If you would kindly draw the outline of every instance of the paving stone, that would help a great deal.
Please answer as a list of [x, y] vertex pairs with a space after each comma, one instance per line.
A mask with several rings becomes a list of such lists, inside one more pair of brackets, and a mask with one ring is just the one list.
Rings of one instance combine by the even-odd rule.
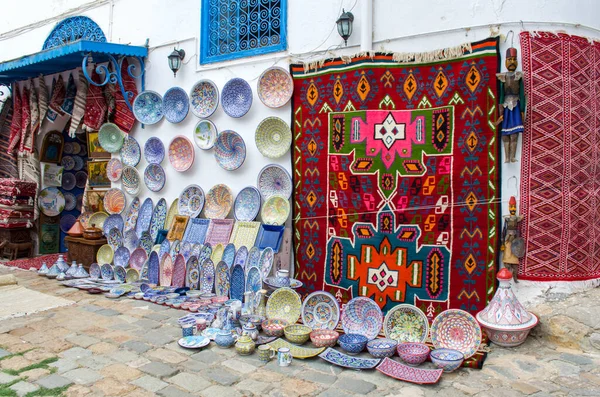
[[182, 372], [166, 380], [171, 383], [179, 387], [191, 392], [197, 392], [211, 386], [210, 382], [202, 378], [196, 374]]
[[21, 356], [14, 356], [1, 361], [0, 362], [0, 368], [7, 370], [19, 370], [34, 363], [28, 360]]
[[146, 353], [147, 358], [159, 360], [167, 363], [176, 364], [185, 361], [189, 358], [188, 357], [173, 351], [165, 349], [156, 349]]
[[127, 363], [135, 360], [141, 357], [137, 354], [128, 350], [118, 350], [111, 353], [107, 354], [107, 357], [115, 361], [123, 363]]
[[63, 376], [73, 381], [74, 383], [82, 385], [88, 385], [93, 383], [102, 378], [102, 376], [97, 372], [88, 368], [79, 368], [66, 372]]
[[578, 374], [582, 371], [581, 370], [578, 366], [559, 360], [553, 360], [549, 363], [558, 370], [559, 374], [559, 376], [563, 376], [564, 377]]
[[126, 382], [120, 381], [113, 378], [104, 378], [93, 384], [93, 389], [102, 393], [102, 395], [113, 396], [120, 396], [133, 390], [135, 386]]
[[61, 357], [74, 360], [82, 358], [91, 356], [92, 352], [89, 350], [85, 349], [81, 347], [73, 347], [73, 348], [66, 350], [59, 354]]
[[172, 385], [170, 385], [163, 389], [158, 392], [157, 394], [161, 396], [170, 397], [191, 397], [195, 394], [191, 394], [179, 388]]
[[376, 386], [372, 383], [361, 380], [353, 379], [349, 378], [345, 378], [342, 380], [338, 380], [332, 387], [345, 390], [358, 394], [366, 394], [374, 390], [375, 390]]
[[161, 313], [149, 313], [149, 314], [145, 316], [147, 318], [151, 320], [162, 322], [171, 318], [170, 316], [165, 315]]
[[324, 360], [310, 360], [306, 362], [307, 366], [318, 371], [325, 372], [325, 373], [339, 375], [343, 370], [341, 367], [333, 365], [329, 363]]
[[528, 372], [534, 372], [540, 368], [542, 368], [540, 366], [533, 362], [520, 360], [515, 360], [516, 363], [519, 367], [521, 369]]
[[122, 363], [117, 363], [106, 367], [99, 372], [105, 377], [111, 377], [116, 379], [120, 381], [130, 381], [137, 378], [141, 376], [142, 373], [138, 370], [127, 365]]
[[0, 358], [7, 356], [11, 354], [10, 352], [1, 348], [0, 349]]
[[40, 368], [36, 368], [28, 371], [23, 372], [18, 375], [21, 377], [26, 377], [29, 381], [33, 381], [50, 374], [50, 371], [46, 369]]
[[73, 383], [70, 379], [56, 374], [53, 374], [46, 377], [40, 379], [35, 382], [43, 388], [52, 389], [62, 387], [69, 385]]
[[140, 357], [135, 360], [129, 362], [126, 364], [134, 368], [140, 368], [140, 367], [150, 363], [151, 361], [144, 357]]
[[330, 385], [336, 382], [337, 377], [333, 375], [329, 375], [324, 373], [311, 370], [305, 370], [307, 371], [302, 371], [297, 374], [297, 377], [309, 381], [323, 384]]
[[84, 335], [75, 335], [77, 336], [68, 337], [64, 339], [75, 345], [82, 346], [80, 347], [86, 348], [100, 341], [99, 339], [90, 336]]
[[105, 356], [99, 355], [93, 355], [93, 356], [78, 360], [77, 362], [81, 365], [88, 368], [95, 370], [100, 370], [114, 363], [112, 360]]
[[223, 368], [215, 369], [217, 368], [209, 368], [202, 373], [202, 375], [210, 380], [218, 383], [224, 386], [229, 386], [239, 381], [241, 377]]
[[155, 393], [160, 390], [170, 385], [169, 384], [153, 376], [146, 375], [142, 377], [135, 380], [130, 383], [149, 391]]
[[115, 324], [110, 326], [110, 329], [121, 331], [130, 331], [136, 329], [137, 329], [137, 327], [131, 324], [127, 323], [118, 323], [120, 324]]
[[560, 355], [560, 359], [572, 363], [579, 365], [589, 365], [594, 363], [592, 359], [589, 358], [582, 355], [578, 355], [569, 353], [564, 353]]
[[591, 334], [589, 338], [590, 344], [595, 348], [599, 350], [600, 350], [600, 333], [595, 332]]
[[86, 311], [91, 312], [97, 312], [101, 310], [103, 310], [103, 308], [99, 306], [95, 305], [85, 305], [81, 307]]
[[141, 354], [151, 349], [151, 346], [143, 342], [132, 340], [122, 344], [121, 347], [124, 348], [135, 351], [136, 352]]
[[143, 318], [131, 324], [133, 325], [143, 329], [144, 330], [148, 330], [158, 328], [162, 326], [160, 322], [146, 318]]
[[257, 396], [263, 395], [265, 391], [272, 386], [268, 383], [259, 381], [252, 379], [244, 379], [234, 386], [235, 388], [241, 391], [244, 396], [249, 392], [254, 395], [259, 395]]
[[88, 347], [88, 349], [94, 353], [95, 354], [102, 354], [102, 355], [116, 351], [119, 347], [115, 345], [110, 343], [104, 342], [100, 342], [95, 344]]
[[165, 364], [161, 362], [151, 362], [147, 364], [140, 367], [139, 369], [144, 372], [150, 375], [161, 378], [162, 377], [166, 377], [171, 376], [177, 373], [179, 371], [175, 367]]
[[57, 372], [59, 373], [63, 373], [69, 371], [78, 367], [79, 365], [75, 359], [73, 359], [61, 358], [54, 362], [49, 364], [50, 367], [54, 367], [57, 368]]
[[156, 330], [154, 331], [145, 332], [142, 337], [146, 341], [156, 346], [163, 346], [173, 341], [173, 337], [166, 335], [162, 332]]
[[96, 314], [97, 314], [109, 317], [116, 316], [121, 314], [120, 312], [112, 309], [103, 309], [96, 312]]
[[168, 309], [168, 307], [161, 305], [154, 304], [150, 304], [149, 306], [148, 304], [148, 309], [149, 309], [156, 312], [160, 312], [167, 311]]
[[203, 350], [198, 353], [192, 355], [190, 358], [194, 360], [200, 361], [203, 363], [210, 365], [217, 363], [222, 361], [220, 356], [213, 351], [214, 350], [210, 350], [206, 349], [208, 350]]
[[223, 362], [222, 365], [242, 374], [248, 374], [253, 372], [257, 370], [255, 366], [240, 360], [236, 359], [230, 359]]
[[524, 382], [514, 382], [510, 384], [511, 388], [515, 389], [520, 392], [526, 395], [528, 395], [539, 392], [540, 390], [539, 388], [531, 384]]
[[16, 392], [18, 396], [24, 396], [29, 393], [31, 393], [36, 391], [41, 387], [39, 386], [28, 382], [22, 381], [10, 386], [10, 389]]
[[318, 397], [351, 397], [353, 396], [343, 391], [336, 389], [331, 388], [326, 390], [319, 394], [318, 393]]
[[19, 378], [18, 376], [14, 376], [7, 374], [3, 372], [0, 372], [0, 384], [4, 384], [9, 383]]

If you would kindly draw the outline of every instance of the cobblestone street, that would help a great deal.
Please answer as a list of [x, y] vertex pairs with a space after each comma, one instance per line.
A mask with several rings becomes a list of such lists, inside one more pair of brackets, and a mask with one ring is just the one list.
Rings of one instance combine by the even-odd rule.
[[265, 365], [256, 354], [248, 357], [238, 356], [234, 349], [219, 349], [214, 343], [200, 351], [183, 349], [176, 344], [181, 332], [176, 320], [187, 312], [125, 298], [114, 300], [61, 286], [55, 281], [40, 277], [35, 273], [0, 267], [0, 274], [14, 273], [24, 287], [76, 301], [73, 305], [19, 318], [1, 321], [0, 328], [0, 390], [7, 396], [10, 389], [21, 395], [36, 391], [56, 395], [63, 391], [67, 396], [149, 396], [153, 395], [174, 396], [198, 395], [207, 396], [342, 396], [351, 395], [386, 396], [536, 396], [573, 396], [600, 395], [600, 292], [598, 288], [570, 296], [552, 295], [532, 311], [540, 316], [541, 325], [536, 328], [524, 345], [513, 349], [500, 348], [493, 345], [482, 370], [466, 369], [443, 375], [440, 382], [433, 386], [418, 386], [389, 378], [376, 371], [352, 371], [333, 366], [318, 358], [294, 361], [291, 367], [280, 368], [274, 360]]

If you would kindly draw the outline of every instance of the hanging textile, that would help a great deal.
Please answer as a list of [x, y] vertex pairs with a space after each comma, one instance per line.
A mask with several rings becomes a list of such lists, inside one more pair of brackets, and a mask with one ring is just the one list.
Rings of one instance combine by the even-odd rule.
[[0, 178], [18, 178], [18, 172], [17, 163], [15, 157], [9, 153], [8, 146], [9, 148], [9, 141], [11, 125], [13, 114], [13, 99], [9, 97], [5, 102], [0, 113]]
[[83, 72], [79, 69], [78, 82], [77, 93], [75, 97], [70, 127], [69, 128], [69, 137], [74, 138], [77, 131], [80, 125], [85, 113], [85, 109], [86, 101], [88, 90], [88, 83]]
[[13, 115], [10, 129], [9, 142], [7, 153], [12, 155], [19, 145], [21, 136], [21, 129], [22, 105], [21, 96], [19, 88], [17, 84], [13, 84], [13, 88], [12, 91], [14, 99], [13, 104]]
[[115, 97], [116, 85], [114, 84], [106, 84], [103, 88], [103, 93], [107, 105], [107, 109], [106, 120], [109, 122], [114, 122], [115, 111], [116, 103]]
[[60, 108], [64, 100], [66, 91], [63, 79], [60, 74], [57, 80], [53, 80], [53, 84], [51, 97], [47, 114], [47, 119], [53, 123], [58, 115], [58, 114], [62, 114], [62, 110]]
[[399, 63], [395, 55], [382, 54], [324, 61], [315, 71], [298, 64], [291, 67], [294, 83], [293, 110], [294, 219], [296, 276], [304, 285], [304, 292], [326, 290], [344, 303], [357, 296], [370, 297], [386, 312], [401, 303], [415, 304], [431, 319], [447, 308], [460, 308], [473, 314], [483, 309], [494, 294], [499, 211], [498, 140], [494, 126], [499, 59], [497, 38], [492, 38], [459, 47], [457, 53], [441, 51], [442, 57]]
[[37, 92], [32, 78], [29, 80], [30, 86], [30, 112], [31, 116], [30, 127], [31, 139], [34, 140], [33, 136], [37, 133], [40, 127], [39, 108], [39, 101]]
[[[26, 181], [35, 182], [37, 185], [38, 190], [37, 191], [39, 194], [40, 181], [41, 175], [40, 168], [40, 164], [37, 153], [34, 151], [31, 156], [18, 157], [19, 178]], [[34, 220], [37, 220], [39, 216], [39, 210], [38, 205], [33, 205], [34, 209]], [[33, 201], [33, 203], [37, 203], [37, 194]]]
[[29, 89], [25, 86], [22, 92], [22, 103], [21, 126], [21, 138], [19, 148], [19, 154], [30, 154], [33, 150], [33, 141], [32, 139], [30, 121], [31, 123], [30, 102], [30, 93]]
[[520, 225], [526, 253], [519, 267], [519, 279], [539, 281], [578, 281], [583, 285], [597, 285], [600, 277], [600, 171], [599, 165], [600, 150], [600, 43], [591, 41], [586, 38], [546, 32], [524, 32], [520, 35], [527, 103], [521, 172], [521, 191], [519, 212], [524, 218]]
[[44, 120], [46, 119], [48, 108], [48, 97], [49, 99], [48, 90], [43, 75], [40, 75], [38, 79], [39, 83], [38, 99], [39, 117], [39, 127], [37, 131], [38, 133], [41, 132]]
[[61, 106], [61, 109], [64, 114], [72, 115], [75, 99], [77, 92], [77, 86], [74, 80], [73, 74], [70, 74], [69, 77], [64, 100]]
[[[130, 132], [135, 124], [136, 120], [132, 112], [127, 105], [123, 95], [120, 89], [116, 89], [115, 94], [116, 102], [116, 106], [114, 119], [114, 123], [119, 126], [120, 129], [125, 132]], [[137, 97], [137, 91], [135, 79], [130, 76], [128, 70], [129, 65], [126, 58], [124, 59], [121, 68], [121, 74], [125, 91], [134, 93], [132, 98]]]
[[[89, 131], [97, 131], [101, 127], [105, 120], [107, 108], [107, 105], [101, 87], [91, 84], [89, 86], [86, 102], [83, 128]], [[100, 79], [94, 68], [92, 72], [92, 81], [99, 81]]]

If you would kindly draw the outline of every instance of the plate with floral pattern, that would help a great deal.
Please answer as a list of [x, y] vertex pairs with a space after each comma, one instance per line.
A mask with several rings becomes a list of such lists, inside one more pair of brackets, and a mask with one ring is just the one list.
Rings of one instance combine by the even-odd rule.
[[124, 211], [126, 203], [126, 197], [124, 193], [120, 189], [116, 188], [112, 188], [107, 191], [103, 199], [104, 209], [110, 214], [120, 214]]
[[135, 99], [133, 105], [133, 112], [135, 117], [140, 123], [148, 125], [154, 124], [160, 121], [163, 116], [163, 99], [156, 91], [147, 90], [140, 93]]
[[193, 184], [186, 187], [180, 195], [178, 203], [178, 211], [180, 215], [184, 215], [193, 218], [197, 217], [200, 213], [204, 207], [205, 201], [205, 197], [203, 189], [199, 186], [195, 184]]
[[303, 323], [313, 329], [326, 329], [333, 330], [336, 328], [340, 318], [340, 309], [339, 304], [335, 297], [329, 293], [324, 291], [315, 291], [306, 297], [306, 298], [302, 304], [302, 309], [301, 314]]
[[290, 324], [295, 324], [300, 316], [301, 314], [301, 302], [300, 295], [290, 288], [284, 287], [274, 291], [268, 299], [266, 307], [266, 312], [267, 318], [271, 319], [273, 318], [285, 320]]
[[364, 336], [371, 340], [377, 337], [382, 328], [383, 318], [381, 310], [377, 304], [371, 299], [364, 297], [355, 297], [346, 304], [341, 316], [341, 322], [344, 332], [348, 334], [359, 334]]
[[230, 280], [229, 270], [228, 265], [223, 261], [219, 261], [215, 269], [215, 293], [219, 296], [229, 296]]
[[169, 208], [165, 222], [164, 229], [169, 230], [171, 227], [173, 220], [175, 216], [179, 215], [178, 210], [178, 198], [174, 199]]
[[466, 360], [474, 355], [477, 351], [481, 342], [482, 334], [481, 329], [477, 321], [472, 315], [465, 311], [458, 309], [449, 309], [437, 315], [432, 324], [430, 334], [432, 342], [435, 348], [442, 348], [453, 349], [463, 353]]
[[291, 145], [292, 137], [290, 128], [285, 121], [277, 117], [267, 117], [256, 127], [255, 138], [256, 145], [260, 153], [265, 157], [273, 159], [279, 158], [289, 151]]
[[260, 211], [261, 205], [261, 195], [257, 188], [253, 186], [247, 186], [240, 191], [236, 197], [234, 204], [234, 217], [239, 221], [253, 221]]
[[263, 223], [270, 225], [283, 225], [289, 217], [290, 209], [290, 204], [288, 199], [280, 195], [271, 195], [265, 202], [262, 207], [261, 216]]
[[233, 203], [232, 193], [229, 187], [223, 184], [217, 184], [211, 188], [206, 196], [206, 199], [204, 211], [205, 217], [209, 219], [222, 219], [226, 218], [230, 211]]
[[150, 137], [146, 142], [144, 146], [144, 156], [146, 160], [149, 164], [159, 164], [163, 161], [165, 154], [165, 149], [164, 145], [160, 139], [156, 137]]
[[123, 145], [120, 150], [121, 161], [124, 165], [134, 167], [138, 165], [141, 159], [141, 149], [136, 139], [129, 135], [124, 141]]
[[131, 202], [125, 216], [125, 222], [123, 230], [125, 231], [134, 229], [136, 225], [139, 213], [140, 201], [139, 197], [135, 197]]
[[129, 263], [130, 256], [130, 252], [128, 248], [123, 246], [119, 246], [115, 251], [113, 258], [113, 262], [115, 266], [120, 266], [127, 267]]
[[152, 238], [152, 243], [155, 242], [158, 235], [159, 230], [164, 229], [164, 224], [167, 212], [167, 204], [165, 199], [161, 198], [158, 202], [153, 211], [152, 219], [149, 228], [149, 232]]
[[290, 99], [294, 90], [292, 78], [288, 71], [280, 67], [274, 66], [264, 71], [259, 78], [257, 84], [258, 95], [260, 100], [267, 106], [271, 108], [278, 108], [284, 106]]
[[428, 319], [422, 311], [414, 305], [408, 304], [399, 304], [388, 311], [384, 321], [384, 332], [386, 337], [398, 341], [399, 343], [410, 342], [417, 342], [422, 343], [427, 339], [429, 328]]
[[221, 132], [217, 137], [214, 146], [214, 155], [217, 162], [222, 168], [228, 171], [232, 171], [237, 169], [242, 166], [246, 157], [246, 146], [242, 137], [234, 131], [230, 130], [226, 130]]
[[110, 161], [109, 159], [106, 169], [107, 178], [112, 182], [117, 182], [121, 179], [122, 169], [123, 171], [123, 166], [121, 162], [118, 158], [112, 158]]
[[103, 280], [113, 280], [114, 276], [114, 273], [113, 266], [107, 263], [106, 263], [101, 266], [101, 276]]
[[192, 144], [190, 140], [184, 136], [180, 135], [172, 139], [169, 145], [169, 150], [168, 154], [169, 160], [174, 169], [179, 172], [183, 172], [189, 169], [194, 162], [195, 152]]
[[187, 94], [181, 87], [173, 87], [166, 91], [163, 97], [163, 112], [166, 120], [172, 123], [178, 123], [184, 120], [188, 113], [189, 109], [189, 99]]
[[236, 251], [235, 245], [232, 243], [228, 243], [224, 248], [223, 254], [221, 260], [225, 262], [230, 269], [233, 264], [235, 259]]
[[199, 121], [196, 125], [194, 131], [194, 140], [196, 144], [200, 149], [205, 150], [211, 149], [214, 145], [219, 134], [216, 125], [211, 121], [207, 119]]
[[99, 263], [92, 263], [90, 266], [89, 271], [90, 277], [93, 279], [97, 279], [101, 278], [101, 270], [100, 265], [97, 264]]
[[227, 82], [223, 88], [221, 95], [221, 104], [226, 114], [234, 118], [238, 118], [244, 116], [251, 108], [253, 97], [252, 90], [249, 84], [243, 78], [233, 78]]
[[290, 174], [282, 167], [276, 164], [269, 164], [262, 169], [258, 175], [257, 186], [262, 195], [263, 201], [273, 195], [277, 194], [289, 199], [291, 197], [292, 189], [292, 182]]
[[379, 359], [364, 358], [355, 356], [351, 356], [340, 352], [330, 347], [328, 347], [326, 351], [320, 354], [319, 357], [328, 362], [335, 365], [342, 367], [353, 369], [370, 369], [375, 368], [379, 364], [381, 360]]
[[200, 80], [194, 85], [190, 91], [189, 97], [191, 110], [194, 115], [201, 118], [206, 118], [212, 115], [218, 107], [219, 101], [219, 92], [217, 87], [211, 80]]

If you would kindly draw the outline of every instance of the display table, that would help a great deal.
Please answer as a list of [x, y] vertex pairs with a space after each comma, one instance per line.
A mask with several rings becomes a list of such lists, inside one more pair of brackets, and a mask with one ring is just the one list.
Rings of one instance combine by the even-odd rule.
[[101, 246], [107, 243], [107, 239], [103, 238], [95, 240], [89, 240], [82, 238], [67, 236], [65, 240], [68, 250], [68, 263], [75, 261], [78, 263], [82, 263], [84, 268], [88, 271], [91, 264], [96, 262], [96, 255]]

